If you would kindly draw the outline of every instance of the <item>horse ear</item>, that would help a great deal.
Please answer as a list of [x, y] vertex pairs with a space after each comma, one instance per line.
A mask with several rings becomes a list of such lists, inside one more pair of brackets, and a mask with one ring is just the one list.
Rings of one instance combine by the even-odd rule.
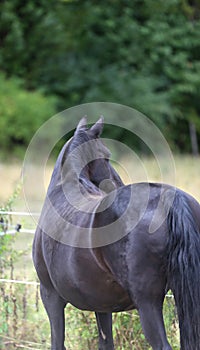
[[82, 117], [78, 124], [76, 128], [75, 134], [76, 133], [81, 129], [86, 130], [87, 126], [87, 119], [85, 115], [83, 118]]
[[99, 120], [91, 127], [89, 131], [90, 131], [90, 134], [91, 132], [93, 136], [98, 137], [100, 136], [103, 130], [104, 122], [104, 118], [102, 115]]

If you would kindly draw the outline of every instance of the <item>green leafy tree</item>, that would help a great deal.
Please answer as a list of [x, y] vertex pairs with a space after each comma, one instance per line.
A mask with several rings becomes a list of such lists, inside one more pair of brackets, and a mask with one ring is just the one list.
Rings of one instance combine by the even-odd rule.
[[[200, 0], [170, 0], [166, 2], [149, 0], [129, 0], [93, 1], [89, 0], [81, 1], [56, 1], [51, 0], [35, 1], [30, 0], [22, 4], [20, 0], [14, 0], [10, 2], [3, 0], [0, 5], [1, 18], [0, 33], [2, 40], [0, 56], [0, 69], [4, 71], [7, 76], [18, 76], [23, 79], [25, 88], [31, 90], [42, 88], [47, 94], [54, 94], [59, 97], [58, 110], [85, 102], [106, 101], [122, 103], [138, 109], [152, 119], [161, 128], [171, 145], [175, 144], [181, 150], [190, 151], [189, 125], [193, 125], [193, 129], [200, 136], [199, 100], [200, 78]], [[123, 138], [123, 132], [117, 136]]]
[[33, 89], [45, 82], [45, 73], [52, 68], [55, 63], [54, 70], [56, 69], [56, 61], [58, 61], [58, 54], [64, 42], [62, 21], [57, 17], [57, 2], [52, 0], [32, 1], [22, 2], [19, 0], [8, 1], [2, 0], [0, 4], [1, 21], [0, 22], [1, 47], [0, 58], [0, 68], [9, 76], [15, 75], [25, 79], [25, 86], [29, 89]]
[[28, 145], [37, 129], [49, 118], [55, 114], [55, 98], [45, 96], [39, 92], [29, 92], [23, 89], [19, 81], [15, 79], [6, 79], [0, 74], [0, 93], [1, 97], [0, 110], [0, 132], [1, 130], [0, 142], [1, 154], [8, 152], [14, 153], [20, 155]]

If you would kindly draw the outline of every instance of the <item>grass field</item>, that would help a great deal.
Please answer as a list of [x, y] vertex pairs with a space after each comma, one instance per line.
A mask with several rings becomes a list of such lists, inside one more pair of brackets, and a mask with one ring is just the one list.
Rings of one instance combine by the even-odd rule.
[[[0, 285], [4, 301], [3, 312], [0, 305], [1, 312], [0, 321], [0, 348], [4, 350], [12, 350], [21, 348], [30, 349], [49, 349], [49, 327], [46, 315], [39, 300], [39, 307], [40, 311], [36, 312], [38, 300], [37, 289], [31, 286], [23, 289], [22, 287], [18, 286], [13, 287]], [[172, 174], [168, 165], [163, 161], [161, 170], [154, 159], [148, 158], [135, 159], [135, 162], [131, 163], [129, 159], [123, 158], [116, 166], [125, 183], [145, 181], [162, 182], [164, 177], [168, 182], [188, 192], [200, 201], [200, 159], [187, 156], [174, 156], [175, 170]], [[70, 307], [66, 313], [66, 321], [71, 324], [66, 334], [68, 342], [69, 349], [92, 349], [96, 347], [97, 338], [95, 320], [93, 316], [79, 312]], [[145, 341], [139, 325], [137, 313], [128, 313], [115, 319], [114, 332], [118, 350], [124, 350], [128, 349], [139, 350], [150, 350]], [[8, 269], [7, 278], [23, 279], [35, 281], [36, 277], [31, 258], [31, 247], [33, 238], [33, 234], [19, 233], [16, 237], [12, 247], [19, 253], [23, 251], [13, 268]], [[2, 186], [0, 188], [0, 207], [7, 201], [20, 181], [21, 171], [21, 164], [18, 162], [12, 162], [7, 164], [0, 164], [0, 177]], [[38, 174], [42, 174], [34, 167], [31, 172], [32, 176], [29, 182], [28, 195], [28, 201], [34, 211], [39, 211], [43, 200], [44, 193], [38, 192], [38, 181], [43, 184], [44, 189], [46, 189], [49, 181], [52, 170], [52, 165], [48, 163], [43, 176], [38, 179]], [[166, 321], [168, 328], [168, 334], [170, 341], [173, 345], [173, 349], [179, 349], [177, 334], [177, 323], [173, 323], [174, 317], [173, 305], [166, 301], [165, 307]], [[21, 192], [18, 198], [14, 201], [12, 209], [15, 211], [27, 210], [22, 186]], [[23, 227], [34, 228], [36, 223], [30, 218], [24, 218], [23, 216], [18, 218], [13, 217], [14, 224], [19, 221]], [[4, 315], [4, 324], [9, 326], [1, 329], [2, 315]], [[17, 307], [15, 296], [17, 292], [19, 298]], [[8, 297], [10, 301], [9, 309], [6, 309]], [[130, 341], [127, 339], [134, 339], [134, 344], [130, 346]], [[4, 335], [1, 344], [1, 337], [2, 331]], [[132, 328], [132, 323], [134, 323], [134, 335]], [[13, 311], [13, 317], [9, 318]]]
[[[135, 158], [131, 163], [129, 159], [124, 158], [117, 164], [117, 168], [125, 183], [147, 181], [162, 182], [163, 178], [170, 184], [175, 185], [193, 195], [196, 199], [200, 201], [200, 158], [197, 158], [189, 156], [182, 156], [174, 156], [175, 172], [170, 169], [167, 163], [163, 159], [162, 170], [162, 174], [158, 165], [155, 160], [156, 159], [141, 157], [139, 160]], [[13, 191], [21, 179], [22, 163], [18, 162], [12, 162], [10, 163], [0, 163], [0, 178], [1, 182], [0, 193], [0, 205], [6, 202], [8, 198], [12, 195]], [[43, 173], [43, 178], [38, 178], [38, 169], [33, 167], [32, 172], [32, 176], [30, 181], [31, 185], [29, 190], [30, 198], [35, 203], [42, 200], [41, 195], [38, 191], [38, 182], [42, 182], [44, 184], [44, 188], [47, 188], [53, 166], [52, 164], [48, 164]], [[21, 193], [20, 197], [14, 204], [16, 210], [20, 210], [26, 208], [23, 199], [23, 193]], [[174, 174], [175, 176], [175, 183], [174, 180]]]
[[[170, 174], [168, 164], [163, 163], [162, 168], [165, 172], [164, 177], [168, 179], [168, 182], [188, 192], [200, 202], [200, 158], [196, 158], [188, 156], [174, 156], [175, 168], [175, 172]], [[140, 160], [135, 159], [134, 165], [130, 163], [129, 159], [123, 158], [116, 167], [125, 183], [145, 181], [162, 182], [163, 175], [161, 172], [155, 159], [142, 157]], [[18, 162], [0, 164], [0, 179], [3, 184], [0, 188], [0, 207], [5, 203], [12, 194], [17, 185], [21, 181], [22, 163]], [[34, 211], [40, 211], [44, 196], [38, 189], [38, 182], [40, 181], [43, 185], [44, 189], [46, 189], [48, 185], [53, 167], [53, 164], [48, 164], [44, 172], [41, 172], [44, 174], [43, 178], [37, 179], [37, 168], [33, 168], [31, 172], [32, 176], [29, 182], [30, 185], [26, 194], [28, 193], [28, 198], [26, 198], [30, 204], [30, 208]], [[19, 234], [15, 242], [15, 246], [17, 250], [25, 249], [32, 244], [33, 235]], [[18, 198], [14, 201], [12, 211], [27, 211], [27, 205], [25, 201], [24, 192], [22, 183], [22, 189]], [[20, 221], [20, 222], [24, 228], [34, 228], [35, 226], [34, 219], [21, 217], [17, 218], [13, 217], [14, 222]], [[30, 266], [28, 275], [31, 275], [32, 271], [32, 263], [30, 255], [27, 252], [27, 256], [23, 257], [24, 261], [18, 264], [18, 268], [23, 267], [23, 265]]]
[[[188, 192], [200, 202], [200, 158], [196, 158], [188, 156], [174, 156], [175, 170], [172, 174], [169, 173], [170, 169], [168, 165], [163, 162], [162, 169], [162, 174], [155, 159], [142, 157], [140, 160], [136, 159], [131, 165], [129, 159], [123, 158], [116, 166], [116, 167], [125, 183], [145, 181], [162, 182], [163, 178], [170, 180], [168, 182]], [[18, 162], [12, 162], [5, 164], [0, 164], [0, 178], [3, 185], [0, 188], [0, 207], [5, 203], [12, 194], [18, 183], [20, 182], [22, 169], [22, 163]], [[38, 182], [42, 183], [45, 190], [48, 185], [53, 167], [53, 164], [48, 164], [44, 172], [42, 170], [43, 178], [37, 179], [37, 173], [42, 174], [36, 170], [38, 169], [33, 167], [31, 174], [32, 174], [29, 187], [25, 194], [29, 193], [26, 199], [30, 204], [30, 208], [34, 211], [40, 211], [41, 206], [44, 198], [44, 193], [41, 193], [38, 189]], [[33, 235], [19, 234], [16, 240], [15, 246], [17, 250], [25, 249], [32, 244]], [[27, 205], [25, 201], [24, 192], [22, 183], [22, 189], [18, 198], [14, 201], [12, 211], [27, 211]], [[34, 219], [21, 217], [17, 218], [13, 217], [14, 222], [20, 221], [20, 222], [24, 228], [34, 228], [35, 226]], [[18, 267], [28, 264], [30, 275], [32, 270], [32, 262], [29, 253], [24, 257], [24, 261], [18, 264]]]

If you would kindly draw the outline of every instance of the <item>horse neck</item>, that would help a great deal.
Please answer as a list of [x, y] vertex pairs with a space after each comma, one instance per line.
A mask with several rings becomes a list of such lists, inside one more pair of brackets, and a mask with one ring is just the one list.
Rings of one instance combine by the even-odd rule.
[[80, 175], [80, 171], [78, 167], [76, 167], [76, 162], [72, 162], [72, 164], [69, 164], [68, 169], [63, 170], [62, 174], [60, 177], [60, 181], [59, 181], [66, 190], [72, 191], [76, 194], [78, 199], [79, 194], [81, 196], [85, 196], [87, 197], [93, 195], [100, 195], [101, 191], [90, 181], [88, 173], [87, 168], [83, 170]]
[[50, 185], [51, 189], [57, 185], [62, 185], [66, 190], [73, 191], [81, 191], [81, 193], [87, 196], [92, 194], [95, 195], [100, 195], [100, 190], [90, 181], [87, 166], [82, 172], [80, 169], [80, 164], [82, 163], [82, 159], [80, 159], [74, 155], [70, 155], [71, 151], [73, 151], [73, 147], [71, 150], [71, 146], [73, 139], [70, 139], [65, 145], [61, 151], [55, 165]]

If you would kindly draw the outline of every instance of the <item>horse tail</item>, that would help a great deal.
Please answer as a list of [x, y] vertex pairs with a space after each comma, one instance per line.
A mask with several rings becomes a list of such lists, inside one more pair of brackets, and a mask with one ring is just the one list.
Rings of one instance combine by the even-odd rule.
[[168, 224], [169, 232], [167, 261], [167, 272], [168, 286], [173, 292], [175, 299], [179, 321], [180, 334], [181, 350], [200, 350], [200, 206], [192, 197], [181, 191], [177, 190], [174, 198], [173, 205], [170, 207], [168, 215]]

